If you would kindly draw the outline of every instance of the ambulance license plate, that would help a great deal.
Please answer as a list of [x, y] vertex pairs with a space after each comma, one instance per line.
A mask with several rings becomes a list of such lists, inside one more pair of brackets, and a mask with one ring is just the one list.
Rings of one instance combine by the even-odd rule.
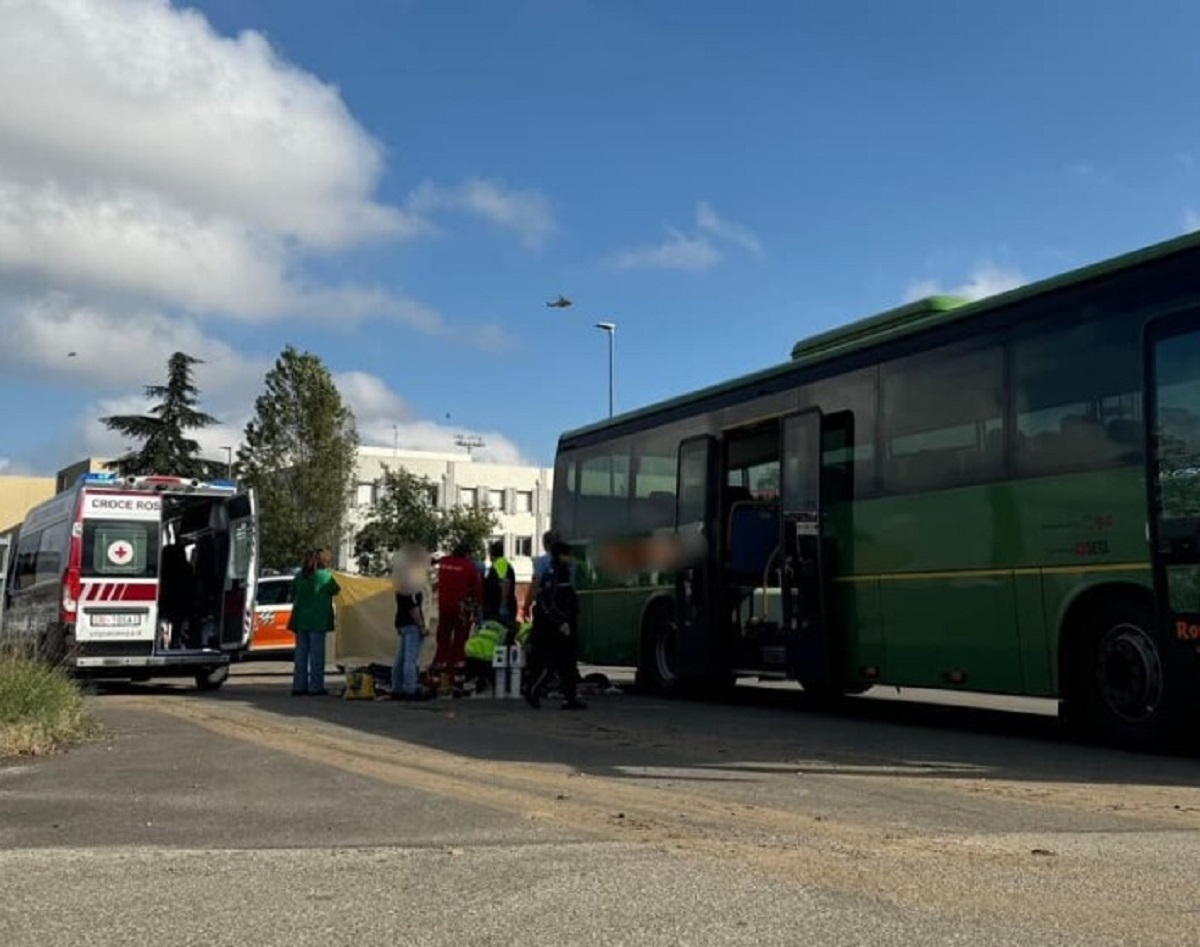
[[142, 616], [135, 613], [101, 613], [89, 615], [89, 623], [95, 627], [133, 627], [141, 624]]

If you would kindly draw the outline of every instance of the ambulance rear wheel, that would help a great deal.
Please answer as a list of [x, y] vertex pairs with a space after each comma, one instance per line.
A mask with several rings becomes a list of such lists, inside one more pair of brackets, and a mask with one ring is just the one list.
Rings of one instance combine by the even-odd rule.
[[202, 691], [217, 691], [229, 677], [229, 666], [221, 666], [216, 668], [203, 669], [194, 676], [197, 688]]

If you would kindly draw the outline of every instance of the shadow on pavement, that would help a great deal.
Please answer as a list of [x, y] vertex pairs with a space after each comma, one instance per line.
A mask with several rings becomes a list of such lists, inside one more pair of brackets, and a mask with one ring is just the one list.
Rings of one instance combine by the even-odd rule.
[[282, 666], [240, 666], [221, 692], [203, 695], [184, 682], [105, 687], [100, 693], [159, 694], [166, 699], [231, 702], [290, 717], [305, 718], [476, 759], [561, 765], [585, 774], [656, 780], [668, 771], [672, 780], [710, 782], [765, 780], [783, 773], [910, 777], [1192, 787], [1200, 786], [1200, 757], [1140, 754], [1078, 744], [1064, 738], [1054, 717], [1035, 713], [942, 705], [899, 699], [848, 698], [832, 706], [818, 705], [798, 690], [768, 687], [740, 687], [723, 703], [673, 701], [626, 692], [588, 697], [589, 710], [565, 714], [550, 700], [537, 712], [520, 700], [444, 699], [420, 703], [340, 700], [341, 677], [330, 677], [330, 697], [290, 697], [290, 673]]

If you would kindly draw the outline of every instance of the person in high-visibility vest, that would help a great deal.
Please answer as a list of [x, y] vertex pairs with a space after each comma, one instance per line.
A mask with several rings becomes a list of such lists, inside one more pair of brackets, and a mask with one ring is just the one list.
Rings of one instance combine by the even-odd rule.
[[478, 694], [492, 687], [493, 661], [496, 649], [505, 647], [509, 630], [499, 622], [485, 620], [478, 626], [467, 640], [464, 648], [467, 683], [474, 682], [474, 692]]
[[491, 565], [484, 580], [482, 616], [485, 621], [496, 621], [509, 628], [513, 627], [517, 619], [517, 606], [515, 570], [504, 554], [504, 544], [501, 539], [490, 544], [488, 549]]

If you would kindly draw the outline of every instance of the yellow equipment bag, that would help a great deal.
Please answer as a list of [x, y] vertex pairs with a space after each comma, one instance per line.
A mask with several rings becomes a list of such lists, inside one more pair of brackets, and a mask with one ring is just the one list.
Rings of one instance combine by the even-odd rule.
[[374, 700], [376, 695], [373, 675], [365, 668], [357, 668], [346, 671], [346, 680], [343, 698], [350, 700]]

